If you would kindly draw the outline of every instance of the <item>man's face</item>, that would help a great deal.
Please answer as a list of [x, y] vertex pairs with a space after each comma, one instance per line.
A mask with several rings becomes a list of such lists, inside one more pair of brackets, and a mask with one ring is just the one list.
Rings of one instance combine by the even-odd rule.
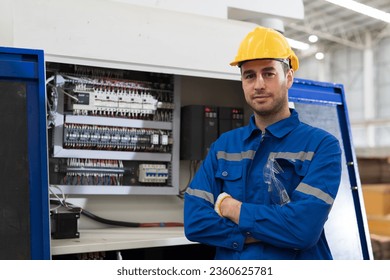
[[270, 59], [271, 60], [254, 60], [246, 62], [241, 66], [241, 73], [242, 85], [246, 101], [256, 114], [260, 116], [269, 116], [274, 115], [276, 116], [288, 108], [288, 89], [292, 86], [293, 80], [293, 70], [288, 70], [287, 74], [284, 73], [282, 63], [278, 61]]

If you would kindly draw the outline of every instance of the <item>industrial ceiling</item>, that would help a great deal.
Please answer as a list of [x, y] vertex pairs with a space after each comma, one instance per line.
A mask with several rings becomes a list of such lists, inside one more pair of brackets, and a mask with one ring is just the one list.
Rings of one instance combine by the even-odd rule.
[[[390, 37], [390, 24], [339, 6], [324, 0], [303, 0], [304, 8], [304, 20], [284, 20], [285, 35], [292, 39], [308, 43], [308, 35], [316, 35], [319, 39], [315, 47], [325, 52], [341, 46], [362, 49], [374, 44], [385, 37]], [[358, 2], [383, 11], [389, 13], [390, 11], [390, 0], [356, 0]]]

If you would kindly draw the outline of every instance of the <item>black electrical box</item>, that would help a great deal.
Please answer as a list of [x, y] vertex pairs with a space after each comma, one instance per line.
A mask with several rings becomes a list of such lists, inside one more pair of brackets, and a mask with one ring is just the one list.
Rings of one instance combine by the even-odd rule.
[[195, 105], [189, 105], [187, 106], [183, 106], [181, 110], [181, 131], [180, 154], [181, 159], [190, 160], [201, 160], [206, 156], [211, 143], [217, 139], [218, 135], [218, 108], [213, 106]]
[[230, 130], [240, 127], [242, 127], [244, 123], [244, 113], [243, 108], [231, 107], [219, 107], [218, 110], [218, 117], [219, 135]]
[[51, 219], [51, 237], [54, 239], [60, 239], [77, 238], [81, 237], [78, 231], [78, 221], [80, 217], [80, 209], [70, 209], [72, 210], [60, 211], [51, 211], [50, 215]]
[[243, 108], [222, 107], [202, 105], [188, 105], [181, 108], [181, 131], [180, 154], [180, 158], [184, 160], [203, 160], [207, 154], [212, 143], [218, 138], [220, 134], [229, 130], [239, 127], [243, 125]]

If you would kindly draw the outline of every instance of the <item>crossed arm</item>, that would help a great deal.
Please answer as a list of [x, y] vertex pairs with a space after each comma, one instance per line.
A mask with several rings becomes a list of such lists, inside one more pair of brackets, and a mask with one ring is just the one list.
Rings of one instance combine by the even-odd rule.
[[[230, 196], [225, 196], [222, 200], [216, 207], [220, 207], [219, 208], [217, 212], [219, 212], [220, 216], [230, 219], [232, 221], [237, 224], [239, 223], [240, 213], [242, 202], [239, 201], [235, 199]], [[258, 242], [260, 241], [250, 236], [247, 236], [245, 242], [246, 244], [251, 243]]]

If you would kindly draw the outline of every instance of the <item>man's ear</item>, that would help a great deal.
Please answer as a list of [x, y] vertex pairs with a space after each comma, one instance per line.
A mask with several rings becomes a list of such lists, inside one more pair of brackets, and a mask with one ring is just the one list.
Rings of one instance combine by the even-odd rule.
[[289, 88], [291, 88], [292, 84], [293, 86], [294, 76], [294, 71], [293, 69], [289, 69], [289, 70], [286, 75], [286, 80], [288, 89]]

